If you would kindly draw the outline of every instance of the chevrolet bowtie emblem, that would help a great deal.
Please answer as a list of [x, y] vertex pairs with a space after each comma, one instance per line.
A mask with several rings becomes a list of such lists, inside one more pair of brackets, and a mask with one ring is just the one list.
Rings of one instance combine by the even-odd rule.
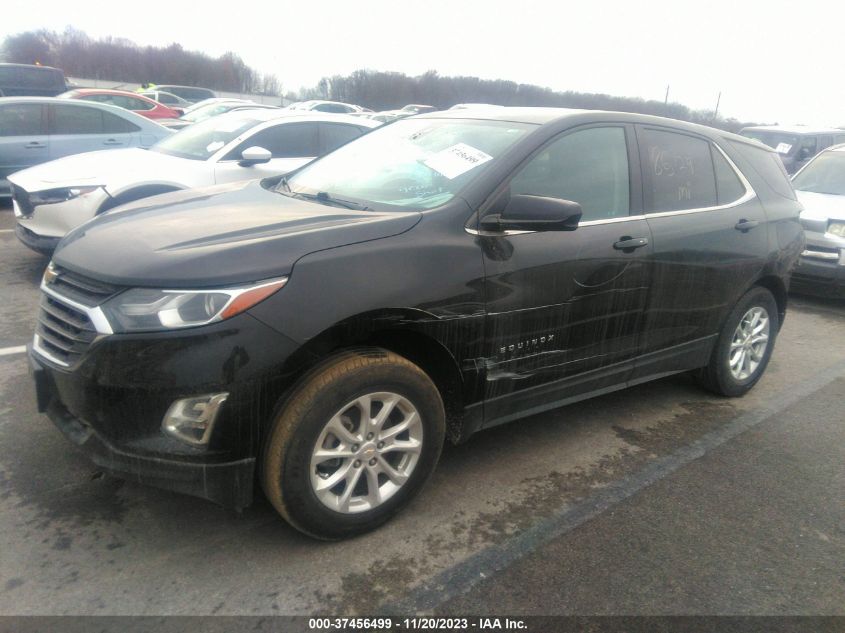
[[58, 278], [59, 274], [53, 267], [51, 264], [45, 271], [43, 279], [44, 283], [48, 285], [52, 283]]

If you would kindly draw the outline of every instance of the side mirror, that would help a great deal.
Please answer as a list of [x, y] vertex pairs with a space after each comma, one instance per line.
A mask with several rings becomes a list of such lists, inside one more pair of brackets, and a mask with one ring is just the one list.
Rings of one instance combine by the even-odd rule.
[[249, 166], [269, 162], [272, 158], [272, 153], [267, 149], [257, 146], [253, 146], [246, 149], [242, 152], [242, 160], [238, 162], [240, 166]]
[[577, 229], [582, 213], [581, 205], [573, 201], [550, 197], [522, 194], [512, 196], [502, 214], [488, 215], [481, 219], [480, 225], [482, 230], [499, 232], [510, 230], [533, 231], [571, 231]]

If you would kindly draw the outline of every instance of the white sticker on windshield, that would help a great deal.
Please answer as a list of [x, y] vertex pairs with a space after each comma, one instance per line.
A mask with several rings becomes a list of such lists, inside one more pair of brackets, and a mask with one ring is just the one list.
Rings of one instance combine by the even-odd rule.
[[792, 145], [790, 144], [781, 142], [777, 145], [776, 150], [777, 153], [786, 154], [788, 154], [792, 147]]
[[458, 143], [429, 157], [424, 163], [428, 167], [436, 171], [449, 179], [453, 179], [470, 170], [486, 162], [490, 161], [493, 157], [464, 143]]
[[222, 141], [216, 141], [209, 143], [206, 147], [206, 152], [211, 153], [215, 152], [224, 146], [226, 144]]

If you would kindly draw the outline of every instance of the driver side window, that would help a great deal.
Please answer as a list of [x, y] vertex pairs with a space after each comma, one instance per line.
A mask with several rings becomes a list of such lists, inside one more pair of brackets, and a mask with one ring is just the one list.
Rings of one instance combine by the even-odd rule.
[[627, 147], [624, 127], [596, 127], [582, 130], [567, 134], [553, 141], [530, 160], [510, 182], [510, 195], [527, 194], [571, 200], [580, 204], [583, 211], [582, 221], [596, 220], [627, 216], [630, 209], [630, 191]]

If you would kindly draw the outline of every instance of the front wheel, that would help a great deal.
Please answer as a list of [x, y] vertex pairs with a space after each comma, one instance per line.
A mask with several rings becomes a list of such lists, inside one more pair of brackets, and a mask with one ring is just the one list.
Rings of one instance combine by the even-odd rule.
[[418, 367], [406, 359], [385, 350], [372, 348], [344, 353], [327, 360], [310, 373], [285, 402], [274, 420], [266, 443], [262, 465], [262, 485], [271, 503], [294, 527], [317, 538], [338, 539], [371, 530], [386, 521], [408, 503], [419, 491], [435, 467], [445, 437], [445, 413], [439, 392], [428, 376]]
[[700, 376], [704, 386], [717, 394], [728, 396], [741, 396], [748, 392], [762, 376], [770, 360], [779, 326], [777, 304], [771, 292], [761, 287], [754, 287], [741, 298], [727, 319], [719, 335], [708, 366], [702, 369]]

